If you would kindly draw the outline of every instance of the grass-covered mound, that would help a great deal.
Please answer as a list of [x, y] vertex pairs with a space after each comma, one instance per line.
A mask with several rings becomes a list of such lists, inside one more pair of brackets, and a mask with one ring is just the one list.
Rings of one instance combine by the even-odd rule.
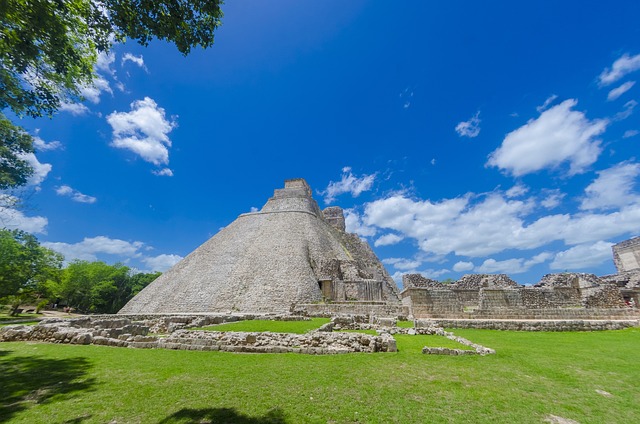
[[110, 422], [127, 423], [230, 422], [253, 423], [348, 422], [449, 423], [540, 423], [550, 414], [584, 423], [623, 423], [640, 422], [639, 395], [640, 369], [636, 360], [640, 346], [640, 328], [617, 331], [584, 333], [504, 332], [485, 330], [456, 330], [456, 334], [495, 349], [498, 354], [487, 356], [432, 356], [419, 353], [428, 340], [425, 336], [397, 336], [399, 352], [392, 353], [313, 356], [294, 354], [238, 354], [211, 352], [130, 349], [88, 346], [18, 343], [0, 343], [0, 421], [22, 423], [56, 422], [101, 423]]

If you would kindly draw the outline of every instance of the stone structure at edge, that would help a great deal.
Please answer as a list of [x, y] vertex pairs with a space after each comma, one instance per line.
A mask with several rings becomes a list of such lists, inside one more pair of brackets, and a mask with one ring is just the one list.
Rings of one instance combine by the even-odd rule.
[[634, 237], [634, 238], [620, 242], [612, 246], [614, 261], [618, 273], [633, 272], [640, 272], [640, 237]]
[[631, 319], [640, 319], [640, 273], [627, 272], [601, 277], [592, 274], [578, 273], [562, 273], [545, 275], [540, 282], [532, 286], [520, 285], [504, 274], [470, 274], [451, 284], [446, 284], [426, 278], [418, 274], [407, 274], [403, 276], [403, 288], [401, 295], [406, 314], [418, 318], [475, 319], [527, 319], [550, 320]]
[[275, 313], [312, 313], [329, 314], [347, 311], [383, 315], [400, 315], [402, 311], [398, 288], [370, 247], [355, 234], [346, 233], [343, 211], [337, 207], [320, 210], [306, 181], [302, 179], [286, 180], [284, 189], [278, 189], [259, 212], [243, 214], [149, 285], [122, 308], [120, 314], [209, 313], [230, 312]]

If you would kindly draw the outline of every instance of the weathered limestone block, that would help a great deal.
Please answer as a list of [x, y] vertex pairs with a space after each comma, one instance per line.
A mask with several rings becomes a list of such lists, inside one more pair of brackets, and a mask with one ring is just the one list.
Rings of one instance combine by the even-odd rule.
[[631, 239], [623, 241], [612, 246], [614, 261], [616, 267], [619, 273], [631, 271], [640, 270], [640, 237], [636, 237]]

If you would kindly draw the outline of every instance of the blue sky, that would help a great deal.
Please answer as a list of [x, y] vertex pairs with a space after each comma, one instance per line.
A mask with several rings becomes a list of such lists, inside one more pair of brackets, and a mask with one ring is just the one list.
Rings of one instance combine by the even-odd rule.
[[260, 208], [285, 179], [303, 177], [309, 182], [321, 207], [337, 204], [347, 211], [348, 228], [366, 238], [394, 276], [415, 271], [436, 279], [455, 278], [469, 272], [508, 273], [521, 284], [536, 283], [545, 273], [569, 270], [605, 274], [614, 273], [610, 244], [640, 234], [638, 83], [640, 76], [640, 4], [628, 1], [505, 2], [435, 1], [431, 2], [331, 1], [290, 1], [229, 1], [214, 47], [182, 57], [171, 44], [155, 41], [145, 48], [131, 42], [115, 46], [112, 55], [99, 58], [97, 86], [85, 88], [83, 104], [68, 104], [52, 119], [23, 119], [20, 123], [39, 139], [37, 152], [31, 159], [38, 171], [25, 194], [25, 209], [0, 211], [2, 224], [34, 232], [44, 244], [72, 258], [120, 261], [141, 270], [165, 270], [250, 208]]

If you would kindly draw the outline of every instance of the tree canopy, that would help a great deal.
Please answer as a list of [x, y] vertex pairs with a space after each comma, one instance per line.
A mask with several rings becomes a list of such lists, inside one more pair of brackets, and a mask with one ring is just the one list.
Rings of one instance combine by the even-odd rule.
[[100, 261], [74, 261], [63, 268], [63, 255], [40, 245], [36, 237], [23, 231], [0, 229], [0, 302], [10, 304], [15, 311], [20, 304], [55, 303], [66, 305], [82, 312], [116, 313], [135, 295], [159, 276], [161, 272], [135, 272], [130, 268], [122, 264], [110, 265]]
[[23, 185], [27, 182], [29, 177], [33, 174], [33, 170], [29, 163], [25, 158], [26, 154], [34, 152], [32, 138], [22, 130], [14, 125], [0, 113], [0, 190], [2, 190]]
[[[96, 77], [95, 67], [99, 53], [109, 51], [113, 43], [131, 39], [145, 46], [155, 37], [173, 43], [181, 53], [186, 55], [196, 46], [207, 48], [214, 43], [214, 31], [222, 22], [221, 0], [4, 0], [0, 4], [0, 105], [1, 141], [3, 149], [11, 139], [7, 134], [20, 138], [24, 152], [33, 151], [32, 138], [5, 118], [3, 113], [9, 110], [19, 117], [26, 116], [36, 117], [53, 115], [64, 101], [80, 101], [80, 88], [91, 84]], [[12, 187], [24, 184], [28, 178], [30, 166], [15, 155], [7, 154], [0, 149], [0, 182]]]
[[34, 290], [40, 284], [51, 278], [55, 278], [55, 274], [61, 269], [63, 258], [60, 254], [40, 245], [35, 236], [20, 230], [11, 230], [1, 229], [0, 234], [0, 298], [10, 295], [15, 295], [22, 292]]
[[135, 294], [162, 274], [158, 272], [150, 273], [132, 273], [130, 268], [122, 264], [109, 265], [100, 261], [73, 261], [63, 271], [61, 277], [58, 282], [52, 282], [49, 287], [51, 299], [58, 299], [66, 305], [82, 312], [111, 313], [117, 313]]

